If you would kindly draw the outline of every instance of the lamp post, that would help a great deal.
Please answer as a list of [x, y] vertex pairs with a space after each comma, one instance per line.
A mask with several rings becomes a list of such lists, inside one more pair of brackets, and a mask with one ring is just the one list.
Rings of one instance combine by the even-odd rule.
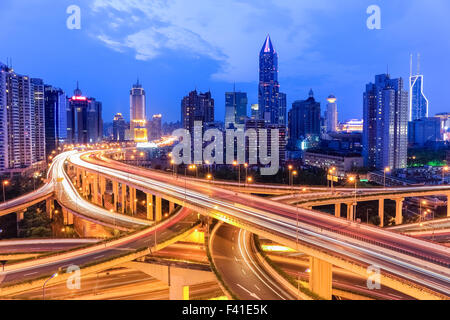
[[355, 187], [354, 192], [354, 200], [353, 215], [353, 219], [356, 218], [356, 212], [357, 198], [356, 200], [357, 192], [357, 178], [355, 176], [351, 176], [350, 178], [349, 176], [349, 180], [352, 184], [354, 182]]
[[330, 180], [330, 186], [332, 194], [333, 194], [334, 182], [334, 174], [336, 171], [336, 167], [333, 167], [329, 169], [329, 174], [331, 179]]
[[[297, 177], [298, 175], [298, 171], [296, 170], [295, 169], [292, 173], [292, 179], [293, 181], [294, 177]], [[294, 184], [292, 181], [292, 189], [294, 190]], [[294, 193], [295, 195], [295, 192]]]
[[54, 273], [51, 277], [46, 280], [43, 285], [43, 290], [42, 292], [43, 296], [43, 300], [45, 300], [45, 287], [48, 282], [49, 281], [54, 278], [58, 276], [58, 273]]
[[5, 191], [5, 186], [8, 186], [9, 185], [9, 181], [8, 180], [4, 180], [2, 183], [3, 191], [3, 200], [4, 204], [6, 202]]
[[444, 185], [445, 181], [445, 175], [447, 171], [448, 173], [449, 169], [450, 171], [449, 166], [445, 166], [444, 168], [443, 166], [442, 173], [442, 182]]
[[245, 163], [244, 165], [246, 173], [246, 182], [248, 179], [248, 165], [249, 167], [248, 163]]
[[422, 209], [422, 205], [426, 205], [427, 203], [427, 201], [423, 200], [421, 201], [420, 202], [419, 212], [420, 220], [422, 223], [424, 219], [424, 217]]
[[391, 168], [390, 170], [390, 167], [386, 167], [384, 170], [384, 189], [386, 189], [386, 173], [390, 172]]
[[293, 185], [292, 184], [291, 182], [292, 176], [292, 174], [293, 166], [291, 165], [288, 166], [289, 174], [289, 186]]
[[233, 166], [237, 167], [238, 169], [238, 188], [240, 189], [241, 182], [240, 175], [240, 165], [236, 160], [233, 162]]

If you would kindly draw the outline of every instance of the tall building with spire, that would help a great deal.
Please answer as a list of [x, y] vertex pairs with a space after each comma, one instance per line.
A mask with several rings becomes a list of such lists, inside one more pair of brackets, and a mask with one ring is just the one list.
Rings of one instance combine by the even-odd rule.
[[130, 130], [134, 141], [138, 143], [141, 142], [148, 142], [146, 111], [146, 99], [145, 92], [143, 88], [138, 79], [136, 84], [132, 88], [130, 92]]
[[424, 93], [424, 76], [420, 72], [420, 54], [418, 54], [417, 72], [416, 75], [413, 75], [413, 55], [411, 55], [410, 66], [409, 106], [409, 121], [413, 121], [428, 117], [428, 113], [429, 103]]
[[272, 124], [285, 124], [286, 120], [281, 113], [285, 113], [286, 107], [284, 103], [287, 99], [282, 93], [280, 97], [280, 85], [278, 81], [278, 55], [273, 46], [270, 36], [268, 35], [260, 52], [259, 61], [259, 78], [258, 101], [259, 106], [258, 115], [259, 120], [263, 120], [267, 123]]

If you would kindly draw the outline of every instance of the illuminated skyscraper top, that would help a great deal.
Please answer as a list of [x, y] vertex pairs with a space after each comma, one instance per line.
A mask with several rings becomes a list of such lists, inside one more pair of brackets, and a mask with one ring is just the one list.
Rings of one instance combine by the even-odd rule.
[[418, 61], [417, 74], [413, 75], [412, 65], [413, 63], [413, 57], [411, 54], [410, 86], [409, 95], [409, 121], [413, 121], [424, 118], [428, 117], [428, 112], [429, 104], [428, 100], [424, 94], [424, 76], [420, 74], [420, 55], [418, 55]]
[[267, 36], [260, 53], [259, 64], [259, 89], [258, 96], [259, 108], [258, 115], [260, 120], [264, 120], [268, 123], [275, 124], [279, 124], [279, 90], [280, 86], [278, 82], [278, 55], [273, 46], [270, 36]]
[[134, 142], [147, 142], [148, 140], [147, 136], [146, 117], [146, 105], [145, 92], [143, 88], [138, 79], [136, 84], [132, 88], [130, 92], [130, 129], [134, 138]]

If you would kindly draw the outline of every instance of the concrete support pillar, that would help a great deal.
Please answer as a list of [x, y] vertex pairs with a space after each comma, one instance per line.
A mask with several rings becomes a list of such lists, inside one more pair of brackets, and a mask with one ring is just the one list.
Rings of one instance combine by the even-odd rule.
[[100, 180], [100, 204], [103, 208], [104, 206], [104, 200], [106, 192], [106, 180], [105, 178], [100, 176], [99, 178]]
[[316, 258], [310, 256], [310, 270], [309, 289], [313, 292], [317, 294], [321, 297], [328, 300], [332, 300], [332, 264]]
[[147, 215], [147, 220], [153, 221], [154, 220], [153, 213], [153, 206], [154, 208], [153, 201], [153, 195], [147, 193], [146, 196]]
[[354, 209], [355, 207], [353, 203], [348, 203], [346, 204], [347, 208], [347, 220], [354, 221], [354, 217], [355, 217], [354, 213]]
[[121, 187], [121, 213], [126, 213], [126, 202], [127, 186], [124, 184], [122, 184]]
[[86, 173], [83, 169], [81, 172], [81, 180], [82, 195], [85, 196], [86, 194], [86, 190], [87, 190], [86, 186], [87, 182]]
[[130, 191], [130, 198], [132, 199], [130, 204], [131, 210], [132, 215], [135, 215], [137, 212], [137, 203], [136, 190], [135, 188], [131, 188]]
[[16, 219], [17, 223], [21, 222], [24, 218], [24, 215], [27, 210], [23, 210], [16, 213]]
[[99, 204], [98, 189], [99, 189], [98, 186], [99, 182], [98, 175], [94, 175], [93, 180], [93, 198], [94, 204], [100, 205]]
[[81, 185], [80, 177], [81, 175], [81, 171], [77, 166], [76, 171], [76, 175], [75, 180], [77, 188], [79, 188]]
[[51, 218], [53, 217], [54, 204], [54, 200], [52, 199], [47, 199], [46, 202], [46, 211], [47, 215]]
[[450, 194], [448, 194], [447, 197], [447, 217], [449, 217], [450, 219]]
[[63, 218], [64, 225], [73, 225], [74, 223], [74, 218], [73, 214], [68, 211], [69, 210], [64, 209], [62, 210]]
[[68, 225], [68, 214], [67, 210], [63, 208], [62, 210], [63, 222], [64, 225]]
[[335, 203], [335, 217], [336, 217], [340, 218], [341, 216], [341, 203], [337, 203], [336, 205]]
[[378, 216], [379, 214], [380, 225], [379, 225], [380, 227], [384, 227], [384, 203], [385, 199], [380, 199], [379, 201]]
[[156, 197], [155, 209], [155, 221], [158, 222], [162, 220], [162, 198], [160, 197]]
[[69, 225], [73, 225], [74, 223], [74, 217], [72, 213], [67, 211], [67, 224]]
[[401, 225], [403, 222], [403, 205], [404, 199], [396, 199], [396, 215], [395, 219], [396, 225]]
[[119, 192], [118, 183], [117, 181], [113, 181], [113, 204], [114, 212], [117, 212], [118, 210], [118, 205], [117, 207], [118, 202]]
[[176, 279], [179, 277], [175, 277], [177, 278], [171, 279], [169, 287], [169, 299], [172, 300], [189, 300], [189, 286], [183, 285], [183, 279]]

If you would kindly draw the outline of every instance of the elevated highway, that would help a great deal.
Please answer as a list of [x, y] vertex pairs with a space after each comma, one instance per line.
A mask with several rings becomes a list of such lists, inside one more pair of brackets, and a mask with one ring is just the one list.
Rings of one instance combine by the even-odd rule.
[[[198, 216], [188, 209], [182, 209], [179, 213], [153, 227], [122, 238], [114, 241], [96, 245], [87, 248], [42, 258], [40, 259], [21, 262], [5, 266], [5, 272], [0, 272], [0, 295], [10, 294], [20, 292], [21, 288], [17, 289], [13, 286], [29, 281], [51, 275], [60, 269], [65, 270], [71, 265], [75, 265], [81, 268], [87, 265], [91, 266], [111, 261], [119, 257], [143, 248], [149, 249], [141, 252], [141, 256], [148, 255], [147, 251], [158, 250], [166, 246], [170, 245], [183, 230], [188, 230], [198, 222]], [[133, 255], [132, 260], [137, 259]], [[25, 289], [31, 289], [27, 285]]]
[[412, 238], [374, 227], [368, 226], [322, 214], [304, 208], [294, 207], [224, 189], [204, 183], [194, 182], [169, 175], [127, 166], [104, 157], [97, 152], [76, 154], [69, 157], [69, 166], [83, 170], [88, 175], [101, 176], [168, 200], [206, 215], [266, 237], [274, 241], [300, 250], [317, 259], [316, 263], [335, 265], [367, 277], [367, 267], [372, 265], [381, 268], [381, 278], [384, 284], [413, 297], [421, 299], [446, 298], [450, 296], [450, 283], [449, 272], [450, 268], [449, 249], [442, 246]]

